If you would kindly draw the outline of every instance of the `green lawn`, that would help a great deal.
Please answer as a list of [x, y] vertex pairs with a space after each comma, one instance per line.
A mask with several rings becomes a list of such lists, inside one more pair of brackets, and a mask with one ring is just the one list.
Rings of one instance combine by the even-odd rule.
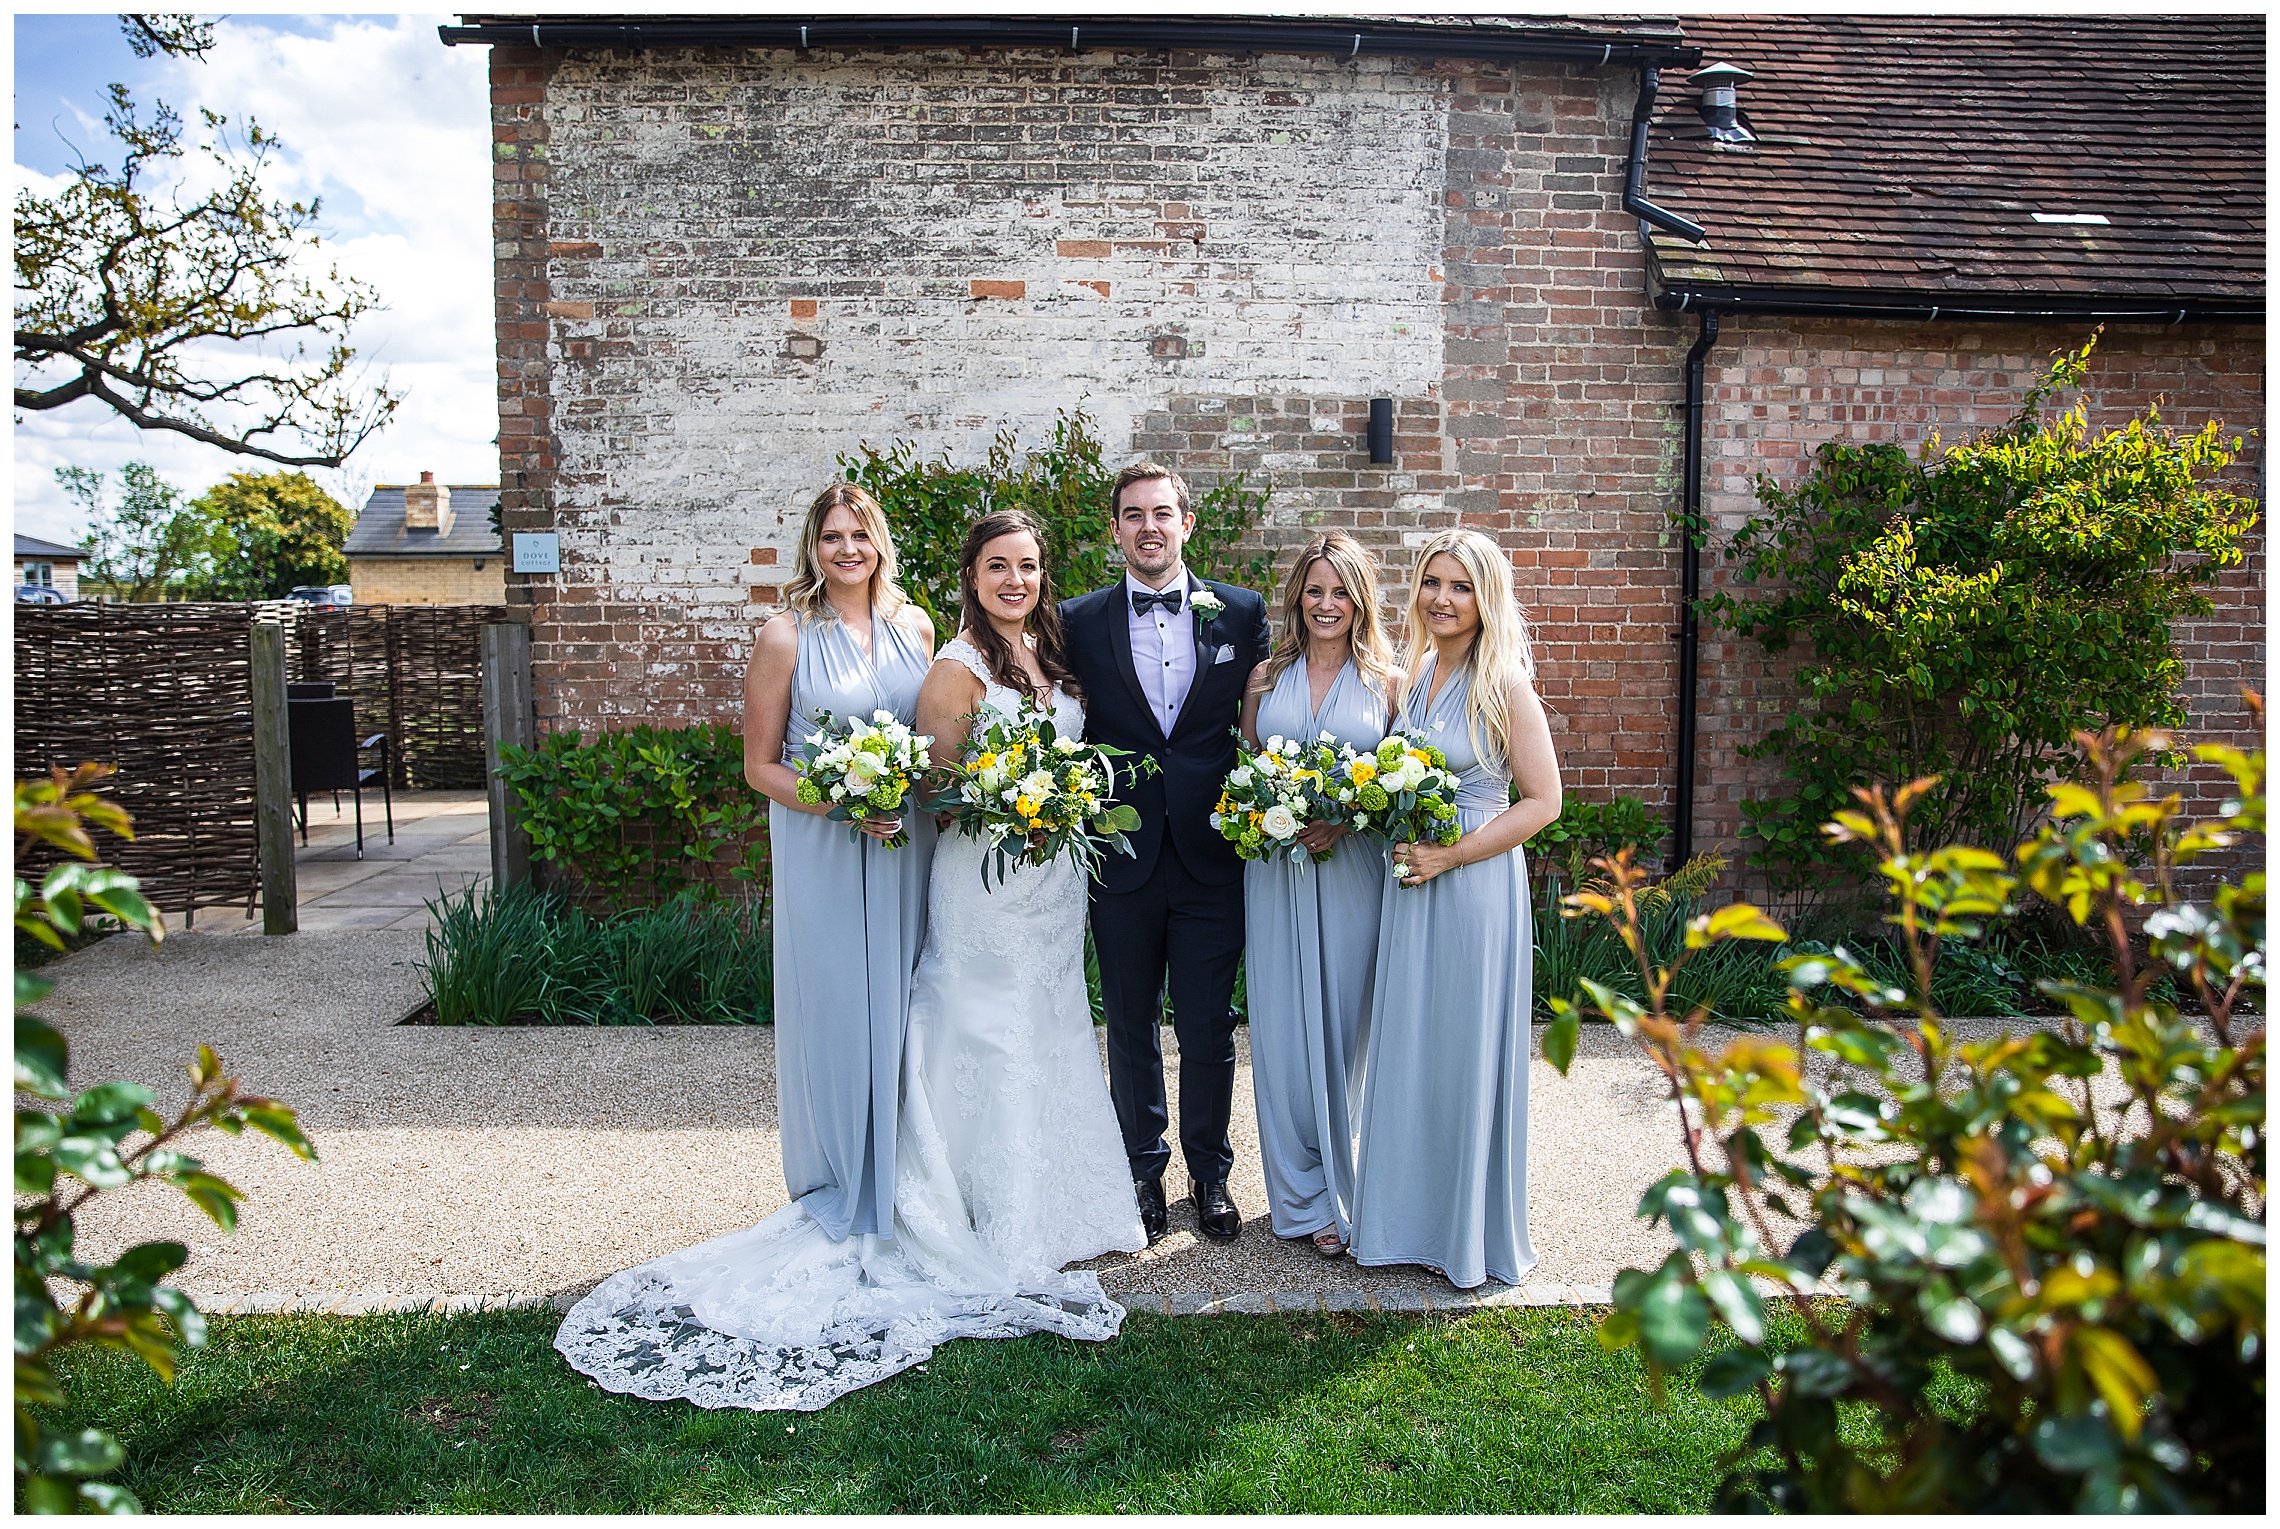
[[117, 1430], [130, 1451], [123, 1481], [159, 1511], [846, 1511], [1699, 1512], [1708, 1508], [1722, 1454], [1742, 1438], [1756, 1402], [1706, 1403], [1684, 1383], [1670, 1386], [1668, 1411], [1651, 1407], [1638, 1360], [1599, 1348], [1594, 1312], [1523, 1308], [1448, 1316], [1131, 1317], [1118, 1341], [1096, 1346], [1051, 1337], [950, 1343], [928, 1364], [811, 1414], [716, 1412], [609, 1396], [569, 1369], [549, 1347], [557, 1318], [544, 1310], [456, 1317], [223, 1317], [169, 1388], [127, 1356], [90, 1351], [69, 1362], [67, 1383], [82, 1418]]

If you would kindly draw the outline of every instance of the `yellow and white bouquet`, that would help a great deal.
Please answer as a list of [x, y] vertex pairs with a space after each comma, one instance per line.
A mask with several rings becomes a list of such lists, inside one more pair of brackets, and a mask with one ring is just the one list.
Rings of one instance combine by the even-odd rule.
[[[1346, 745], [1330, 775], [1329, 794], [1348, 814], [1349, 827], [1393, 843], [1453, 843], [1462, 835], [1455, 804], [1458, 782], [1440, 749], [1406, 734], [1396, 733], [1381, 741], [1373, 752], [1361, 753]], [[1394, 868], [1397, 877], [1406, 877], [1407, 867], [1397, 863]]]
[[[831, 804], [826, 818], [849, 823], [851, 835], [862, 836], [857, 819], [888, 816], [902, 810], [926, 768], [931, 737], [914, 733], [887, 710], [879, 709], [866, 722], [851, 715], [842, 723], [825, 709], [816, 713], [817, 730], [807, 735], [796, 787], [797, 799], [807, 805]], [[900, 848], [910, 841], [905, 830], [882, 842], [889, 848]]]
[[1113, 802], [1118, 768], [1114, 761], [1128, 751], [1061, 735], [1050, 715], [1025, 701], [1014, 719], [988, 712], [962, 759], [950, 769], [947, 787], [928, 807], [954, 814], [956, 830], [995, 851], [983, 864], [984, 885], [989, 885], [992, 859], [1001, 885], [1011, 865], [1045, 865], [1064, 853], [1089, 876], [1107, 847], [1134, 854], [1127, 835], [1141, 826], [1136, 808]]
[[[1264, 860], [1287, 850], [1294, 859], [1307, 852], [1297, 839], [1299, 832], [1319, 815], [1331, 755], [1327, 743], [1302, 744], [1299, 740], [1273, 736], [1255, 751], [1239, 746], [1237, 764], [1224, 781], [1221, 795], [1210, 819], [1212, 828], [1233, 844], [1242, 860]], [[1311, 854], [1317, 863], [1331, 858], [1329, 851]]]

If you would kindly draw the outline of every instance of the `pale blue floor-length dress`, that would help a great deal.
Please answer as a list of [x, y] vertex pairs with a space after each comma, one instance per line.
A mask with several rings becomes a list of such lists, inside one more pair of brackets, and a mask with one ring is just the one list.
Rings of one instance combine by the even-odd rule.
[[[1455, 869], [1417, 888], [1396, 885], [1389, 865], [1380, 923], [1362, 1106], [1352, 1253], [1361, 1264], [1430, 1266], [1464, 1289], [1490, 1278], [1516, 1284], [1537, 1261], [1527, 1232], [1526, 1193], [1528, 1083], [1531, 1058], [1532, 925], [1523, 852], [1518, 850]], [[1427, 709], [1434, 664], [1429, 660], [1404, 703], [1403, 724], [1440, 748], [1459, 777], [1458, 822], [1468, 834], [1496, 817], [1508, 804], [1506, 762], [1476, 757], [1464, 718], [1471, 668], [1453, 675]]]
[[[1343, 1240], [1350, 1234], [1354, 1189], [1354, 1116], [1359, 1096], [1386, 868], [1385, 848], [1373, 839], [1351, 834], [1338, 841], [1327, 863], [1285, 854], [1245, 866], [1246, 968], [1253, 1085], [1272, 1229], [1278, 1237], [1296, 1238], [1334, 1227]], [[1386, 705], [1349, 659], [1334, 680], [1318, 712], [1310, 714], [1310, 678], [1303, 656], [1286, 667], [1260, 705], [1256, 733], [1313, 742], [1323, 733], [1366, 753], [1387, 731]]]
[[[905, 808], [901, 816], [911, 842], [897, 850], [853, 833], [848, 824], [770, 803], [777, 1094], [783, 1167], [788, 1191], [834, 1239], [891, 1231], [900, 1068], [913, 971], [922, 946], [935, 829], [930, 815]], [[835, 617], [801, 618], [783, 762], [797, 765], [822, 709], [841, 722], [887, 710], [908, 726], [933, 657], [925, 638], [873, 612], [871, 657]]]

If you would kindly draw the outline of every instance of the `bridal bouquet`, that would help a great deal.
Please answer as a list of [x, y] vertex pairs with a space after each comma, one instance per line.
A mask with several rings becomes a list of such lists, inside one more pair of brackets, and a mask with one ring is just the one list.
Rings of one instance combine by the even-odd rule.
[[[1331, 794], [1341, 803], [1350, 802], [1354, 828], [1393, 843], [1454, 843], [1461, 835], [1455, 804], [1458, 782], [1439, 749], [1420, 740], [1398, 732], [1381, 741], [1372, 753], [1362, 754], [1346, 748], [1331, 775]], [[1407, 876], [1407, 866], [1395, 863], [1396, 878]]]
[[[1013, 719], [986, 712], [987, 725], [978, 729], [963, 760], [950, 768], [947, 788], [928, 806], [954, 815], [956, 830], [992, 849], [1001, 886], [1011, 864], [1043, 866], [1064, 853], [1089, 876], [1107, 847], [1134, 854], [1126, 835], [1141, 827], [1137, 809], [1112, 802], [1118, 758], [1128, 751], [1060, 735], [1050, 715], [1026, 702]], [[983, 880], [990, 884], [990, 859], [984, 859]]]
[[[1242, 860], [1262, 860], [1288, 850], [1293, 859], [1306, 852], [1296, 837], [1306, 824], [1321, 816], [1337, 817], [1336, 809], [1323, 813], [1326, 772], [1336, 761], [1327, 741], [1308, 744], [1275, 735], [1256, 751], [1239, 747], [1237, 765], [1226, 778], [1219, 801], [1209, 820], [1213, 828], [1234, 845]], [[1329, 850], [1310, 855], [1317, 863], [1331, 858]]]
[[[841, 724], [827, 711], [817, 712], [817, 730], [805, 737], [806, 755], [798, 768], [797, 799], [808, 806], [831, 802], [828, 819], [850, 823], [850, 833], [860, 838], [857, 819], [895, 814], [902, 806], [926, 768], [931, 737], [914, 733], [883, 708], [865, 722], [851, 717]], [[882, 842], [889, 848], [900, 848], [910, 841], [905, 830]]]

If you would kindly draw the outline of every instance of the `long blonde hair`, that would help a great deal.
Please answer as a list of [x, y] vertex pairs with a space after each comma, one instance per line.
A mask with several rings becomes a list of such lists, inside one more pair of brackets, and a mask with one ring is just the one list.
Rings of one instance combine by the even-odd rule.
[[1270, 692], [1282, 673], [1304, 652], [1307, 639], [1302, 610], [1303, 593], [1313, 562], [1324, 561], [1353, 599], [1354, 616], [1349, 635], [1356, 670], [1377, 695], [1388, 698], [1389, 709], [1398, 707], [1400, 696], [1391, 694], [1398, 673], [1381, 606], [1379, 571], [1375, 558], [1355, 538], [1340, 529], [1319, 534], [1298, 553], [1282, 596], [1283, 634], [1251, 688], [1258, 693]]
[[1508, 761], [1510, 742], [1509, 692], [1516, 684], [1535, 685], [1535, 668], [1528, 624], [1517, 599], [1511, 564], [1494, 541], [1478, 531], [1451, 528], [1435, 533], [1418, 551], [1412, 566], [1404, 692], [1414, 685], [1433, 649], [1424, 617], [1422, 579], [1430, 559], [1445, 554], [1460, 564], [1472, 585], [1480, 622], [1465, 662], [1471, 671], [1466, 707], [1467, 733], [1477, 757]]
[[871, 580], [868, 598], [879, 616], [890, 619], [908, 602], [896, 581], [897, 560], [885, 513], [873, 495], [852, 481], [836, 481], [825, 488], [810, 505], [800, 534], [796, 570], [783, 588], [786, 605], [804, 619], [836, 619], [826, 592], [826, 575], [820, 555], [820, 538], [828, 513], [842, 507], [853, 513], [871, 541], [879, 560]]

